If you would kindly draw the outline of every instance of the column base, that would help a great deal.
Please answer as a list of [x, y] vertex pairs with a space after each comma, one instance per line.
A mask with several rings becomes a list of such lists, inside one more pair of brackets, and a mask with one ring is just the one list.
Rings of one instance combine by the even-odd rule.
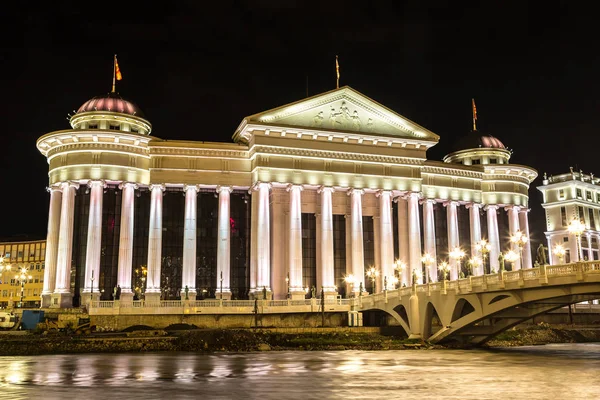
[[272, 292], [269, 288], [265, 291], [262, 289], [255, 289], [251, 291], [249, 295], [250, 299], [268, 300], [272, 299]]
[[227, 291], [223, 291], [222, 293], [218, 291], [215, 294], [216, 299], [231, 300], [232, 294], [231, 292]]
[[127, 292], [122, 292], [120, 296], [120, 303], [123, 304], [132, 304], [134, 295], [132, 292], [126, 293]]
[[290, 299], [293, 300], [304, 300], [306, 297], [306, 292], [304, 291], [291, 291], [290, 294]]
[[89, 305], [90, 301], [99, 301], [100, 299], [100, 293], [98, 292], [91, 293], [89, 292], [85, 292], [81, 294], [81, 304], [84, 305]]
[[333, 300], [337, 299], [338, 293], [337, 291], [325, 291], [324, 290], [323, 295], [325, 298], [325, 300]]
[[197, 292], [194, 290], [190, 290], [192, 289], [188, 290], [187, 297], [185, 291], [186, 290], [181, 290], [180, 293], [180, 297], [181, 301], [190, 300], [195, 300], [197, 295]]
[[50, 307], [52, 302], [51, 299], [52, 294], [42, 294], [41, 299], [41, 303], [40, 308], [48, 308]]
[[160, 305], [160, 299], [161, 293], [150, 293], [146, 292], [144, 295], [144, 299], [146, 304], [150, 304], [154, 303], [158, 305], [159, 303]]
[[68, 293], [53, 293], [51, 296], [51, 303], [50, 308], [72, 308], [73, 304], [72, 300], [73, 296], [70, 292], [66, 292]]
[[422, 335], [419, 333], [411, 333], [408, 338], [409, 340], [422, 339]]

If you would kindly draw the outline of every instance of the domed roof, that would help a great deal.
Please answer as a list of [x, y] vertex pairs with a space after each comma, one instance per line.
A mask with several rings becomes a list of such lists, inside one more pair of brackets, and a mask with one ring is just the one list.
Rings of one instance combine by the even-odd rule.
[[111, 92], [106, 95], [94, 97], [83, 104], [77, 111], [77, 113], [100, 111], [107, 111], [133, 115], [134, 116], [145, 119], [144, 115], [138, 106], [131, 102], [122, 98], [118, 93]]
[[491, 135], [483, 134], [478, 131], [470, 131], [469, 134], [456, 141], [452, 147], [452, 152], [463, 150], [481, 148], [486, 148], [507, 150], [506, 146], [497, 138]]

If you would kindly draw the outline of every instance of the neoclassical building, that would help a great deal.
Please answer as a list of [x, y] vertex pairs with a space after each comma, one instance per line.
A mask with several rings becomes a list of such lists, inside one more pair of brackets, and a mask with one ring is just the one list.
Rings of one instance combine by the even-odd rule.
[[[427, 160], [427, 150], [438, 143], [439, 136], [347, 86], [243, 118], [233, 135], [233, 143], [164, 140], [153, 135], [151, 124], [136, 105], [113, 92], [87, 101], [70, 118], [70, 129], [48, 133], [37, 140], [37, 148], [48, 159], [50, 199], [45, 273], [42, 301], [44, 307], [68, 307], [97, 297], [109, 301], [117, 284], [121, 289], [121, 302], [144, 296], [145, 300], [216, 297], [241, 299], [268, 296], [276, 299], [303, 298], [314, 288], [328, 296], [353, 296], [362, 290], [377, 291], [412, 282], [414, 270], [418, 281], [438, 280], [438, 262], [450, 262], [450, 279], [457, 279], [468, 258], [481, 256], [477, 242], [488, 239], [488, 265], [476, 264], [474, 273], [498, 269], [498, 256], [512, 245], [507, 238], [518, 231], [528, 236], [528, 187], [537, 174], [533, 168], [509, 163], [511, 152], [496, 138], [472, 132], [461, 145], [441, 161]], [[531, 267], [531, 249], [526, 245], [513, 268]], [[449, 251], [458, 248], [465, 252], [465, 259], [449, 259]], [[378, 276], [364, 274], [373, 267]], [[430, 261], [422, 263], [424, 253]]]

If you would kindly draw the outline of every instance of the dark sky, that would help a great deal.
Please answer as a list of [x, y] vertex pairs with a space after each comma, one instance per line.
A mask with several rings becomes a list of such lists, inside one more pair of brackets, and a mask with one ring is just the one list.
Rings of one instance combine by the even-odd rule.
[[[221, 1], [161, 1], [158, 8], [148, 8], [149, 2], [118, 2], [96, 3], [42, 2], [25, 10], [5, 10], [0, 16], [2, 115], [0, 171], [2, 175], [2, 217], [0, 236], [28, 235], [45, 238], [48, 206], [46, 159], [35, 149], [36, 138], [50, 131], [69, 128], [66, 115], [92, 97], [110, 92], [113, 54], [117, 53], [123, 77], [117, 88], [121, 95], [139, 105], [153, 125], [153, 135], [167, 139], [228, 141], [243, 117], [306, 97], [307, 76], [309, 96], [335, 88], [335, 54], [339, 55], [342, 85], [348, 85], [441, 136], [440, 143], [429, 151], [428, 158], [440, 160], [471, 128], [471, 98], [476, 98], [479, 131], [494, 135], [515, 151], [511, 160], [555, 175], [569, 170], [569, 166], [600, 174], [596, 159], [600, 143], [599, 84], [600, 62], [596, 13], [583, 2], [407, 2], [393, 1], [369, 2]], [[544, 226], [537, 179], [530, 188], [533, 238], [541, 239]]]

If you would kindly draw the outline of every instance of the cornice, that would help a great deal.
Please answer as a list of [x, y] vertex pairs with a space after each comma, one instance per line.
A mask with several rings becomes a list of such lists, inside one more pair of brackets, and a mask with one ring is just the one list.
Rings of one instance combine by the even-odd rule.
[[150, 146], [150, 155], [155, 156], [176, 156], [199, 157], [214, 157], [218, 158], [225, 157], [231, 157], [243, 159], [248, 159], [250, 153], [246, 150], [213, 149], [203, 149], [181, 148], [159, 147]]
[[138, 146], [131, 145], [120, 143], [96, 142], [77, 142], [75, 143], [64, 144], [53, 147], [47, 151], [46, 156], [49, 160], [50, 159], [57, 155], [64, 153], [94, 151], [106, 151], [108, 152], [113, 151], [124, 152], [149, 158], [149, 156], [146, 148], [142, 148]]
[[455, 177], [455, 176], [472, 178], [479, 179], [483, 179], [483, 172], [479, 171], [471, 171], [463, 169], [459, 169], [450, 167], [434, 166], [425, 164], [421, 174], [425, 174], [429, 173], [433, 174], [446, 175], [450, 177]]

